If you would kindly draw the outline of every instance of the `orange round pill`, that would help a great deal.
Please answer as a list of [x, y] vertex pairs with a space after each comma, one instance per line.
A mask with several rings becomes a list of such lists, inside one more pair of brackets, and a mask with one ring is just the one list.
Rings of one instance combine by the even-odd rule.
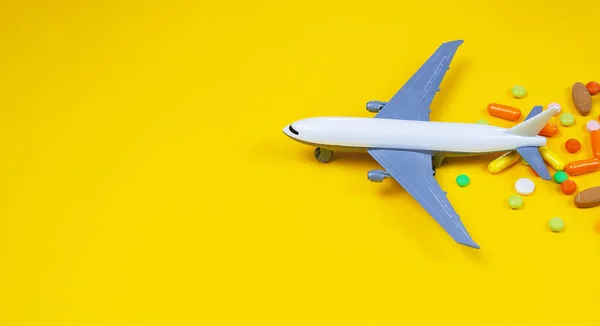
[[563, 181], [560, 186], [562, 192], [565, 194], [569, 195], [573, 193], [577, 190], [577, 186], [575, 182], [569, 179], [564, 181]]
[[590, 94], [591, 95], [595, 95], [599, 93], [600, 93], [600, 84], [597, 82], [594, 81], [587, 83], [586, 86]]
[[581, 148], [581, 144], [578, 140], [574, 139], [568, 139], [565, 144], [566, 150], [570, 153], [574, 153], [578, 152]]

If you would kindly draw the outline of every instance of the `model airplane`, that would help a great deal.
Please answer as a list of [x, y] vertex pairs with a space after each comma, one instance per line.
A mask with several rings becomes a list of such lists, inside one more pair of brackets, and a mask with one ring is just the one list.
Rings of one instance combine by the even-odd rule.
[[553, 108], [543, 111], [541, 106], [534, 107], [525, 121], [511, 128], [503, 128], [481, 124], [430, 122], [430, 105], [458, 48], [464, 41], [458, 40], [442, 44], [424, 64], [388, 102], [374, 101], [367, 102], [367, 110], [377, 113], [374, 118], [332, 117], [310, 118], [294, 122], [283, 129], [284, 133], [296, 141], [316, 147], [314, 154], [319, 162], [329, 162], [334, 150], [366, 150], [386, 171], [370, 170], [367, 175], [370, 181], [379, 182], [390, 177], [396, 180], [439, 224], [458, 243], [475, 248], [480, 248], [471, 237], [434, 177], [435, 171], [445, 156], [475, 155], [493, 152], [516, 150], [544, 180], [551, 180], [550, 175], [537, 148], [546, 144], [546, 138], [537, 135], [558, 110]]

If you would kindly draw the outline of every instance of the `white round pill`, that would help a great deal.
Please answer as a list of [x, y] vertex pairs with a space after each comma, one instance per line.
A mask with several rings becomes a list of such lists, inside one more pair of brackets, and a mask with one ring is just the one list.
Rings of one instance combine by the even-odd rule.
[[561, 108], [560, 104], [556, 103], [557, 102], [553, 102], [549, 104], [548, 105], [548, 109], [550, 109], [557, 108], [558, 110], [555, 115], [556, 116], [560, 115], [561, 112]]
[[587, 131], [591, 133], [592, 131], [599, 130], [600, 128], [600, 122], [599, 122], [595, 120], [591, 120], [587, 122], [586, 127]]
[[525, 178], [521, 178], [516, 181], [515, 185], [515, 189], [518, 194], [523, 195], [529, 195], [533, 193], [535, 189], [535, 185], [533, 181], [529, 179]]

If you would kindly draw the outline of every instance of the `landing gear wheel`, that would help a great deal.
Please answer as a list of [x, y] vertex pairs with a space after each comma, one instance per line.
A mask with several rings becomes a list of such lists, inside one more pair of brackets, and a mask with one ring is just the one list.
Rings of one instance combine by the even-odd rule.
[[316, 148], [314, 151], [314, 156], [318, 161], [322, 163], [326, 163], [330, 161], [332, 157], [333, 153], [333, 151], [327, 149], [321, 148]]

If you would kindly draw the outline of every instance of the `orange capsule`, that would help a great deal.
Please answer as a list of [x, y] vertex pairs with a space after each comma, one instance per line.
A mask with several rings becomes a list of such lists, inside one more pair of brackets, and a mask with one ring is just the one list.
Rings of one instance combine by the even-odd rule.
[[574, 176], [587, 173], [593, 172], [600, 169], [600, 158], [593, 158], [571, 162], [566, 165], [564, 171], [568, 173], [569, 175]]
[[549, 122], [542, 128], [538, 134], [538, 135], [546, 137], [551, 137], [555, 136], [558, 132], [559, 130], [557, 125], [553, 123]]
[[490, 103], [487, 107], [488, 113], [492, 116], [512, 121], [516, 121], [520, 118], [522, 113], [520, 109], [500, 104], [494, 103]]
[[590, 133], [591, 138], [592, 152], [594, 157], [596, 158], [600, 158], [600, 130], [595, 130]]

